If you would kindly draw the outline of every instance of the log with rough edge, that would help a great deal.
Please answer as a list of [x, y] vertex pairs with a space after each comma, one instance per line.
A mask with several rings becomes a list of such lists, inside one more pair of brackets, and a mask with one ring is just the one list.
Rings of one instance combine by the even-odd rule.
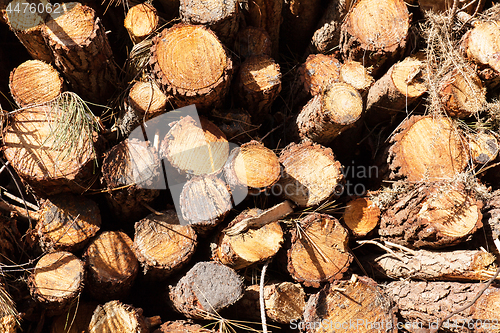
[[136, 44], [140, 42], [146, 38], [152, 33], [153, 33], [157, 26], [159, 21], [159, 18], [156, 9], [152, 5], [147, 3], [143, 3], [134, 6], [128, 11], [124, 21], [124, 25], [127, 30], [132, 41]]
[[142, 333], [149, 333], [150, 325], [147, 319], [142, 314], [142, 309], [133, 307], [133, 306], [123, 303], [117, 300], [113, 300], [102, 305], [98, 305], [93, 314], [88, 329], [88, 333], [115, 332]]
[[332, 84], [339, 81], [339, 79], [341, 64], [336, 57], [319, 54], [312, 54], [314, 55], [309, 55], [304, 64], [299, 67], [299, 85], [298, 89], [301, 91], [307, 92], [311, 95], [314, 96], [325, 91]]

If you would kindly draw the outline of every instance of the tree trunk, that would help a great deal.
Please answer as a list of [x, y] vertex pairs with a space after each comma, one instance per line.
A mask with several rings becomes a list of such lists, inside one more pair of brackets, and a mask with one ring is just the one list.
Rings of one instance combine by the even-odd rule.
[[336, 159], [331, 149], [309, 142], [298, 144], [292, 143], [281, 152], [279, 160], [284, 168], [283, 175], [278, 183], [281, 194], [286, 198], [292, 201], [300, 207], [311, 207], [319, 204], [333, 195], [341, 186], [343, 179], [340, 163]]
[[[483, 287], [483, 284], [460, 283], [456, 282], [425, 282], [397, 281], [385, 285], [385, 290], [395, 301], [399, 309], [399, 314], [404, 320], [408, 331], [414, 333], [422, 332], [421, 328], [437, 328], [438, 321], [469, 304]], [[443, 323], [443, 330], [454, 332], [497, 332], [500, 328], [498, 321], [500, 290], [494, 287], [489, 287], [483, 295], [476, 301], [475, 305], [459, 312]]]
[[39, 60], [29, 60], [20, 65], [11, 72], [9, 82], [9, 86], [12, 97], [19, 107], [25, 107], [32, 104], [42, 104], [51, 101], [61, 94], [64, 88], [62, 79], [59, 74], [51, 65]]
[[264, 29], [251, 26], [245, 28], [240, 30], [236, 36], [234, 46], [234, 50], [237, 55], [243, 60], [244, 60], [252, 56], [263, 55], [267, 56], [271, 56], [272, 50], [272, 43], [269, 35]]
[[91, 302], [81, 302], [76, 305], [73, 305], [69, 311], [59, 316], [55, 317], [51, 325], [50, 333], [77, 333], [88, 332], [89, 325], [94, 311], [97, 307], [97, 303]]
[[232, 269], [226, 266], [216, 262], [198, 262], [179, 281], [176, 286], [171, 287], [169, 295], [175, 309], [189, 318], [196, 319], [212, 319], [224, 309], [233, 304], [241, 298], [243, 294], [243, 283], [241, 277]]
[[450, 179], [454, 177], [459, 173], [465, 170], [468, 164], [468, 150], [464, 144], [465, 140], [452, 121], [445, 117], [433, 116], [413, 116], [403, 122], [397, 133], [389, 141], [393, 144], [389, 151], [390, 158], [389, 162], [391, 171], [391, 178], [406, 177], [408, 181], [415, 181], [424, 180], [431, 181], [443, 179]]
[[167, 95], [173, 95], [173, 102], [177, 108], [193, 104], [202, 109], [221, 106], [228, 89], [232, 73], [232, 62], [225, 49], [212, 31], [202, 26], [178, 24], [164, 31], [153, 39], [150, 62], [155, 76], [158, 82]]
[[152, 33], [154, 32], [158, 24], [159, 20], [156, 9], [151, 5], [147, 3], [143, 3], [134, 6], [129, 9], [125, 18], [124, 25], [127, 30], [132, 41], [135, 44], [139, 43], [146, 38]]
[[335, 281], [342, 278], [343, 274], [348, 268], [353, 258], [348, 246], [348, 234], [346, 229], [339, 223], [337, 219], [325, 214], [311, 213], [301, 220], [292, 231], [291, 247], [287, 250], [288, 264], [288, 271], [295, 280], [304, 284], [304, 286], [319, 288], [322, 283]]
[[374, 66], [373, 71], [374, 76], [388, 67], [396, 60], [400, 57], [406, 46], [411, 18], [405, 3], [403, 0], [357, 0], [353, 4], [342, 25], [342, 31], [341, 50], [346, 60], [354, 60], [362, 62], [365, 67]]
[[234, 40], [234, 38], [239, 27], [239, 8], [238, 1], [234, 0], [225, 1], [223, 0], [218, 0], [202, 3], [192, 0], [180, 0], [180, 4], [179, 11], [182, 22], [195, 25], [204, 25], [211, 29], [226, 46], [231, 47]]
[[380, 209], [368, 198], [363, 197], [352, 200], [348, 203], [343, 215], [344, 222], [355, 238], [361, 238], [366, 236], [372, 232], [378, 225], [380, 220]]
[[65, 311], [70, 305], [80, 294], [83, 288], [84, 270], [84, 264], [75, 256], [68, 252], [59, 251], [44, 255], [37, 263], [34, 270], [29, 279], [30, 289], [32, 297], [44, 306], [49, 315], [59, 314]]
[[84, 253], [84, 259], [86, 263], [87, 271], [87, 287], [89, 292], [95, 299], [103, 301], [120, 298], [127, 295], [138, 273], [139, 264], [135, 255], [132, 249], [133, 242], [125, 233], [116, 231], [106, 231], [93, 240]]
[[82, 249], [91, 238], [95, 236], [100, 229], [101, 225], [101, 217], [99, 209], [96, 203], [89, 199], [66, 194], [61, 194], [49, 198], [45, 201], [40, 210], [40, 216], [36, 228], [40, 243], [41, 248], [45, 250], [54, 250], [76, 251]]
[[48, 21], [43, 29], [43, 35], [53, 52], [55, 59], [55, 63], [58, 68], [70, 82], [72, 90], [86, 100], [96, 103], [105, 103], [113, 92], [116, 79], [116, 70], [111, 49], [104, 28], [94, 10], [79, 3], [71, 3], [64, 6], [65, 13]]
[[349, 84], [358, 90], [361, 95], [365, 97], [367, 93], [375, 80], [373, 78], [367, 69], [361, 62], [353, 61], [346, 61], [341, 65], [339, 77], [340, 81]]
[[299, 85], [297, 94], [301, 94], [302, 91], [307, 93], [312, 96], [314, 96], [324, 92], [334, 83], [339, 81], [341, 63], [333, 56], [328, 56], [321, 54], [312, 54], [314, 55], [309, 55], [304, 64], [299, 69]]
[[317, 293], [312, 295], [307, 302], [304, 314], [304, 322], [293, 323], [296, 329], [300, 324], [303, 331], [310, 333], [315, 332], [331, 332], [335, 331], [360, 332], [398, 332], [396, 325], [396, 321], [395, 308], [390, 297], [383, 292], [376, 282], [367, 277], [361, 277], [354, 275], [350, 280], [344, 280], [334, 284], [330, 284]]
[[361, 96], [355, 88], [345, 83], [334, 83], [325, 91], [315, 96], [303, 107], [296, 120], [300, 139], [308, 139], [320, 144], [327, 145], [343, 132], [355, 125], [357, 121], [361, 118], [363, 111], [363, 101]]
[[246, 59], [242, 64], [239, 70], [234, 87], [241, 106], [245, 108], [250, 113], [254, 119], [258, 119], [270, 111], [271, 106], [281, 91], [281, 77], [280, 66], [271, 57], [264, 55], [258, 55]]
[[176, 212], [172, 210], [161, 212], [161, 215], [151, 214], [135, 224], [134, 251], [147, 277], [157, 280], [164, 279], [187, 264], [193, 255], [197, 245], [197, 237], [195, 232], [191, 226], [187, 225], [180, 225]]
[[102, 305], [98, 305], [94, 312], [88, 327], [88, 333], [115, 332], [142, 333], [150, 333], [149, 326], [146, 319], [142, 314], [142, 309], [135, 308], [129, 305], [124, 304], [117, 300], [113, 300]]

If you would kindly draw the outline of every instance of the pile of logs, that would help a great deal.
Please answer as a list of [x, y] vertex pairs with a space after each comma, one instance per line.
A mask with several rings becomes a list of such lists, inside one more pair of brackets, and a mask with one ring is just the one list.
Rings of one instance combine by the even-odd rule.
[[500, 332], [500, 184], [499, 171], [500, 105], [500, 6], [484, 0], [302, 0], [206, 1], [196, 0], [122, 1], [57, 3], [52, 0], [0, 1], [0, 104], [2, 135], [0, 166], [0, 332], [243, 332], [252, 330], [294, 332]]

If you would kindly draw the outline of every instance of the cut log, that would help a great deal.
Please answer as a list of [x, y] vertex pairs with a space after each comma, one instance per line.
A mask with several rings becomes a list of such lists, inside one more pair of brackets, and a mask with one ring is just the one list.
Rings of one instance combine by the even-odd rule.
[[[453, 8], [454, 0], [418, 0], [418, 4], [420, 8], [423, 12], [430, 11], [437, 13], [442, 13]], [[476, 11], [481, 12], [484, 5], [484, 1], [466, 0], [461, 0], [456, 3], [458, 3], [457, 10], [460, 11], [464, 11], [471, 14]]]
[[98, 305], [93, 314], [88, 329], [89, 333], [121, 332], [136, 333], [149, 333], [149, 327], [146, 319], [142, 314], [142, 309], [128, 305], [116, 300], [113, 300], [102, 305]]
[[158, 24], [159, 20], [156, 9], [150, 4], [146, 3], [142, 3], [134, 6], [129, 9], [125, 18], [124, 25], [128, 32], [131, 39], [134, 44], [136, 44], [140, 42], [146, 38], [155, 31]]
[[180, 205], [182, 216], [200, 235], [204, 235], [220, 223], [232, 207], [231, 198], [231, 194], [225, 182], [213, 175], [207, 176], [198, 176], [194, 177], [184, 184], [180, 197]]
[[322, 9], [320, 0], [294, 0], [292, 1], [285, 1], [282, 12], [283, 18], [281, 33], [281, 38], [289, 50], [298, 54], [303, 54], [312, 37], [318, 21], [321, 17], [321, 13]]
[[379, 207], [374, 204], [369, 198], [362, 197], [353, 200], [348, 203], [343, 215], [343, 220], [355, 238], [359, 238], [364, 237], [371, 233], [378, 225], [380, 220], [380, 215], [381, 213]]
[[53, 321], [51, 326], [50, 333], [75, 333], [88, 332], [89, 325], [94, 311], [97, 307], [97, 303], [91, 302], [80, 302], [80, 303], [73, 305], [68, 312], [55, 317]]
[[[289, 324], [300, 319], [304, 312], [306, 295], [301, 285], [297, 283], [285, 282], [268, 284], [264, 286], [264, 301], [266, 316], [273, 322], [284, 324]], [[259, 304], [260, 290], [260, 285], [251, 285], [246, 288], [243, 296], [234, 307], [235, 311], [241, 317], [260, 321], [260, 306]]]
[[29, 279], [30, 291], [33, 298], [44, 306], [49, 315], [59, 314], [66, 310], [70, 305], [80, 294], [83, 288], [84, 270], [84, 263], [71, 253], [62, 251], [47, 254], [40, 258], [36, 265], [34, 270]]
[[145, 216], [148, 211], [142, 204], [150, 202], [159, 195], [159, 188], [160, 167], [160, 163], [156, 153], [145, 141], [141, 141], [135, 139], [127, 139], [116, 145], [106, 153], [103, 160], [102, 169], [103, 178], [108, 190], [107, 197], [113, 211], [116, 216], [124, 221], [136, 221]]
[[462, 46], [465, 50], [467, 57], [483, 67], [488, 66], [498, 73], [500, 73], [500, 29], [498, 25], [499, 21], [487, 21], [475, 24], [474, 28], [466, 33], [463, 38]]
[[286, 198], [292, 201], [300, 207], [309, 207], [317, 205], [332, 196], [341, 184], [343, 180], [343, 176], [340, 163], [336, 160], [332, 150], [319, 145], [308, 142], [298, 144], [292, 143], [281, 152], [279, 160], [284, 168], [283, 175], [278, 183], [282, 190], [281, 194]]
[[77, 193], [82, 193], [88, 188], [95, 178], [94, 172], [96, 152], [92, 139], [89, 132], [80, 128], [78, 142], [61, 142], [60, 138], [56, 137], [54, 127], [67, 126], [70, 121], [73, 125], [67, 110], [56, 106], [52, 108], [48, 106], [39, 106], [21, 110], [13, 114], [3, 138], [5, 156], [20, 177], [24, 180], [37, 192], [48, 195], [71, 191]]
[[263, 190], [275, 184], [280, 177], [281, 168], [276, 154], [271, 150], [265, 147], [262, 143], [253, 140], [233, 149], [228, 158], [224, 168], [224, 175], [227, 182], [233, 189], [242, 186], [247, 187], [255, 191]]
[[346, 229], [333, 217], [325, 214], [311, 213], [306, 217], [297, 222], [297, 226], [292, 231], [291, 248], [287, 251], [288, 263], [288, 270], [293, 278], [307, 286], [318, 288], [322, 283], [335, 281], [342, 278], [343, 274], [348, 268], [353, 258], [348, 246], [348, 234]]
[[23, 107], [33, 104], [42, 104], [51, 101], [61, 94], [63, 90], [63, 80], [55, 69], [51, 65], [39, 60], [30, 60], [23, 63], [13, 70], [10, 75], [9, 86], [11, 94], [18, 106]]
[[133, 243], [131, 239], [123, 232], [111, 231], [105, 231], [93, 240], [84, 253], [84, 259], [86, 263], [88, 290], [93, 297], [98, 300], [103, 300], [116, 299], [127, 295], [138, 273], [139, 264], [135, 255], [132, 249]]
[[116, 79], [116, 70], [111, 49], [104, 29], [94, 10], [87, 6], [75, 2], [64, 5], [64, 14], [59, 15], [53, 14], [53, 18], [47, 22], [43, 29], [43, 35], [53, 52], [56, 65], [70, 83], [72, 90], [86, 100], [97, 103], [105, 103], [113, 92]]
[[175, 309], [189, 318], [196, 319], [212, 319], [224, 309], [232, 305], [242, 297], [244, 289], [243, 283], [241, 277], [232, 269], [220, 263], [214, 262], [199, 262], [189, 270], [185, 276], [180, 279], [176, 286], [171, 287], [169, 295]]
[[299, 68], [299, 79], [302, 84], [298, 88], [314, 96], [323, 92], [332, 84], [339, 81], [341, 63], [333, 56], [328, 56], [321, 54], [314, 54], [308, 56], [305, 63]]
[[[398, 281], [387, 284], [384, 288], [387, 294], [394, 299], [399, 309], [399, 314], [406, 323], [405, 329], [413, 333], [422, 332], [422, 328], [437, 328], [439, 320], [470, 304], [479, 291], [483, 288], [483, 284], [477, 283], [437, 282], [423, 282]], [[498, 321], [498, 300], [500, 296], [500, 289], [490, 286], [477, 301], [473, 307], [469, 307], [459, 312], [443, 323], [442, 329], [447, 331], [456, 332], [497, 332], [500, 328]]]
[[461, 118], [467, 118], [474, 115], [478, 115], [486, 103], [486, 91], [481, 80], [476, 73], [471, 67], [466, 66], [454, 70], [444, 77], [442, 79], [440, 83], [439, 97], [446, 112], [449, 116]]
[[346, 61], [341, 65], [339, 77], [340, 81], [349, 84], [355, 88], [364, 96], [365, 94], [372, 85], [374, 81], [373, 77], [371, 75], [361, 62], [353, 61]]
[[200, 3], [199, 1], [191, 0], [180, 0], [179, 12], [182, 22], [195, 25], [204, 25], [211, 29], [226, 46], [231, 46], [239, 26], [239, 8], [238, 1], [234, 0], [219, 0]]
[[457, 174], [464, 171], [468, 164], [468, 150], [464, 143], [465, 141], [461, 134], [452, 121], [444, 117], [425, 116], [427, 117], [412, 116], [401, 125], [398, 133], [391, 138], [390, 142], [393, 144], [389, 151], [390, 160], [389, 161], [391, 173], [390, 178], [406, 177], [408, 181], [418, 181], [424, 179], [430, 181], [443, 179], [451, 179]]
[[159, 280], [167, 277], [188, 263], [194, 253], [197, 243], [197, 237], [195, 232], [191, 226], [187, 225], [180, 225], [176, 212], [172, 210], [161, 212], [161, 216], [153, 213], [135, 224], [134, 251], [147, 277]]
[[498, 268], [495, 262], [495, 256], [487, 252], [476, 250], [459, 250], [447, 252], [434, 252], [422, 250], [407, 252], [401, 251], [394, 254], [370, 254], [359, 257], [361, 265], [375, 276], [379, 278], [390, 278], [396, 280], [410, 279], [414, 280], [435, 281], [483, 281], [487, 280], [493, 276]]
[[251, 26], [249, 26], [240, 30], [236, 36], [233, 49], [238, 56], [243, 60], [252, 56], [260, 55], [264, 55], [271, 56], [272, 43], [269, 35], [264, 29]]
[[[43, 37], [42, 31], [48, 15], [46, 8], [54, 10], [61, 9], [60, 3], [51, 5], [47, 0], [13, 0], [6, 6], [10, 6], [11, 11], [6, 13], [5, 17], [7, 23], [16, 36], [35, 60], [40, 60], [49, 63], [54, 63], [54, 56], [51, 49], [46, 43]], [[31, 11], [29, 6], [36, 6], [35, 11]], [[38, 6], [43, 7], [43, 11], [38, 11]], [[27, 4], [27, 8], [23, 3]], [[16, 6], [18, 10], [16, 12]]]
[[58, 250], [75, 251], [82, 249], [90, 239], [95, 236], [100, 229], [101, 223], [101, 217], [99, 209], [95, 202], [82, 196], [78, 197], [66, 194], [62, 194], [51, 197], [45, 201], [41, 208], [40, 216], [36, 228], [40, 241], [41, 249], [48, 250], [54, 249]]
[[493, 161], [497, 156], [500, 148], [498, 141], [495, 136], [491, 132], [487, 131], [482, 131], [484, 132], [479, 132], [470, 136], [469, 141], [470, 153], [471, 157], [476, 164], [484, 164]]
[[117, 127], [120, 133], [124, 137], [128, 137], [133, 130], [143, 123], [165, 112], [169, 99], [160, 89], [154, 81], [143, 82], [142, 81], [134, 83], [124, 101], [123, 113], [117, 121]]
[[408, 56], [402, 61], [395, 64], [378, 80], [371, 87], [368, 93], [366, 111], [368, 121], [373, 124], [377, 124], [383, 121], [387, 121], [393, 116], [404, 110], [407, 115], [411, 107], [427, 90], [424, 80], [425, 70], [425, 63], [423, 59], [423, 55]]
[[[217, 246], [213, 252], [213, 257], [218, 261], [236, 270], [247, 267], [255, 263], [262, 262], [274, 256], [281, 247], [283, 240], [283, 232], [278, 222], [275, 222], [265, 225], [257, 229], [251, 229], [232, 236], [221, 232], [216, 242]], [[259, 209], [250, 209], [242, 212], [229, 224], [229, 227], [245, 219], [256, 217], [263, 212]]]
[[170, 124], [171, 128], [161, 143], [160, 156], [167, 159], [173, 167], [183, 174], [198, 176], [203, 175], [218, 174], [225, 164], [229, 154], [229, 144], [225, 136], [218, 127], [208, 120], [202, 117], [199, 118], [199, 122], [190, 116], [186, 116], [178, 121]]
[[396, 321], [396, 313], [393, 302], [389, 296], [383, 292], [376, 282], [369, 278], [353, 275], [351, 279], [327, 286], [317, 293], [312, 295], [307, 302], [304, 314], [304, 322], [293, 323], [292, 329], [302, 325], [301, 329], [308, 333], [317, 332], [349, 331], [354, 332], [398, 332]]
[[159, 329], [156, 330], [152, 333], [214, 333], [214, 331], [205, 328], [198, 324], [191, 323], [187, 321], [181, 320], [175, 321], [169, 321], [162, 324]]
[[297, 117], [296, 122], [300, 139], [308, 139], [320, 144], [326, 145], [330, 143], [343, 132], [355, 125], [362, 115], [363, 111], [363, 101], [361, 96], [355, 88], [345, 83], [334, 83], [328, 87], [325, 91], [313, 97], [302, 109]]
[[341, 25], [352, 4], [353, 0], [331, 0], [329, 4], [318, 24], [318, 29], [314, 32], [309, 49], [310, 53], [330, 53], [339, 47], [341, 35]]
[[281, 91], [281, 77], [280, 66], [271, 57], [264, 55], [251, 56], [243, 62], [236, 78], [235, 89], [241, 105], [256, 119], [270, 111], [271, 105], [278, 96]]
[[342, 31], [341, 50], [346, 60], [354, 60], [362, 62], [365, 67], [373, 66], [373, 75], [377, 75], [384, 67], [391, 64], [400, 57], [406, 46], [411, 18], [404, 0], [356, 0], [343, 22]]
[[402, 245], [414, 248], [436, 248], [449, 246], [457, 244], [466, 239], [482, 226], [481, 202], [475, 199], [475, 193], [467, 189], [466, 185], [459, 181], [424, 182], [405, 191], [402, 190], [395, 194], [395, 199], [389, 208], [382, 213], [379, 233], [382, 238]]
[[173, 102], [177, 108], [193, 104], [202, 109], [208, 109], [221, 105], [228, 90], [232, 72], [232, 62], [226, 51], [213, 32], [205, 27], [183, 24], [177, 24], [169, 29], [165, 29], [153, 39], [150, 62], [157, 81], [168, 96], [173, 94]]

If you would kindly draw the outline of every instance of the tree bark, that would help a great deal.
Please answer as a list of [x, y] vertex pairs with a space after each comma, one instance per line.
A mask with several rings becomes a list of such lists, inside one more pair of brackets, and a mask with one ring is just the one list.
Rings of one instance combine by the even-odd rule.
[[158, 24], [159, 20], [156, 9], [151, 5], [146, 3], [142, 3], [134, 6], [129, 9], [125, 18], [124, 25], [127, 30], [132, 41], [135, 44], [139, 43], [153, 33], [156, 28]]
[[360, 197], [349, 202], [343, 214], [343, 218], [344, 222], [351, 232], [352, 235], [356, 238], [361, 238], [366, 236], [372, 232], [378, 225], [380, 221], [380, 209], [368, 198], [364, 197]]
[[252, 26], [248, 26], [247, 28], [241, 29], [236, 36], [234, 46], [234, 51], [240, 58], [244, 60], [252, 56], [262, 55], [271, 56], [272, 43], [269, 35], [264, 29]]
[[212, 330], [207, 329], [197, 324], [191, 323], [187, 321], [181, 320], [175, 321], [168, 321], [162, 324], [159, 329], [156, 330], [152, 333], [216, 333]]

